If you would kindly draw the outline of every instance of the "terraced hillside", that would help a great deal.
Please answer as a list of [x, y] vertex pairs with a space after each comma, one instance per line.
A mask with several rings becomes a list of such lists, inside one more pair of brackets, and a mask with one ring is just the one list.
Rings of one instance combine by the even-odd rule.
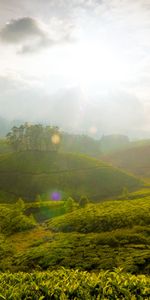
[[5, 200], [7, 201], [21, 197], [27, 200], [34, 200], [38, 194], [48, 200], [53, 192], [58, 191], [62, 198], [71, 196], [77, 199], [82, 195], [85, 195], [94, 200], [115, 196], [121, 193], [124, 187], [126, 187], [130, 190], [134, 190], [142, 184], [137, 178], [126, 173], [103, 162], [98, 161], [98, 160], [81, 155], [66, 153], [45, 152], [35, 151], [30, 151], [26, 152], [20, 152], [4, 154], [0, 154], [0, 196], [1, 202]]

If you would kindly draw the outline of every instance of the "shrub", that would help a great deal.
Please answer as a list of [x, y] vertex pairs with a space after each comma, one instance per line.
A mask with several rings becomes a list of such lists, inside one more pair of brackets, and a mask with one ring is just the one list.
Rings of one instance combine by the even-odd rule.
[[124, 299], [128, 300], [135, 299], [149, 299], [150, 291], [150, 278], [143, 275], [141, 276], [135, 276], [123, 273], [119, 270], [112, 272], [101, 272], [97, 275], [92, 273], [77, 271], [79, 270], [71, 270], [59, 269], [61, 270], [49, 272], [20, 273], [0, 273], [0, 299], [9, 299], [13, 300], [28, 299], [41, 300], [59, 299], [63, 300], [72, 299], [80, 300], [103, 299], [113, 300], [118, 299]]

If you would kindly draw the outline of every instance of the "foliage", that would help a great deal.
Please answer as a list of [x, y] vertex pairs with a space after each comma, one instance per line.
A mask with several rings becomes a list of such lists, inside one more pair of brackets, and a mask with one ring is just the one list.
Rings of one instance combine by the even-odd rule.
[[[0, 269], [4, 270], [17, 271], [22, 270], [27, 271], [37, 269], [58, 268], [60, 265], [68, 268], [79, 268], [83, 270], [101, 270], [99, 269], [111, 270], [115, 267], [122, 267], [125, 271], [129, 271], [133, 273], [150, 273], [150, 224], [149, 209], [150, 207], [149, 198], [136, 200], [112, 201], [97, 205], [88, 204], [88, 206], [66, 214], [62, 217], [58, 217], [47, 222], [41, 226], [37, 226], [32, 230], [16, 233], [10, 236], [9, 234], [22, 229], [14, 227], [9, 228], [9, 219], [2, 231], [7, 234], [6, 243], [10, 248], [12, 244], [16, 254], [10, 255], [4, 245], [1, 254]], [[10, 210], [10, 205], [1, 206], [2, 215], [7, 215], [7, 210]], [[67, 231], [66, 233], [56, 231], [60, 230]], [[9, 261], [9, 267], [6, 261]], [[19, 221], [16, 225], [19, 226]], [[45, 209], [48, 211], [48, 207]]]
[[98, 140], [96, 140], [86, 135], [73, 134], [69, 134], [65, 132], [63, 132], [62, 137], [60, 148], [61, 151], [65, 152], [82, 153], [91, 156], [95, 157], [99, 157], [101, 153], [100, 145], [100, 141]]
[[87, 233], [90, 232], [95, 232], [110, 231], [115, 229], [124, 228], [128, 227], [131, 228], [136, 225], [145, 225], [150, 224], [150, 197], [142, 199], [120, 201], [118, 200], [109, 201], [99, 204], [95, 205], [90, 204], [85, 208], [80, 209], [64, 216], [61, 216], [55, 219], [50, 220], [48, 223], [49, 228], [58, 231], [62, 231], [66, 232], [71, 231], [75, 231]]
[[149, 196], [150, 198], [150, 191], [149, 187], [147, 188], [141, 188], [133, 192], [129, 192], [126, 187], [125, 189], [126, 189], [124, 194], [124, 188], [123, 191], [122, 195], [119, 196], [118, 199], [124, 199], [122, 200], [126, 199], [125, 200], [129, 199], [133, 200], [134, 199], [139, 199], [144, 198]]
[[10, 207], [1, 206], [0, 215], [0, 232], [7, 234], [11, 234], [11, 233], [28, 229], [33, 228], [36, 224], [35, 220], [34, 220], [33, 216], [31, 216], [27, 217], [27, 216], [23, 214], [23, 209], [24, 209], [22, 200], [19, 200], [14, 206]]
[[80, 207], [85, 207], [89, 202], [88, 197], [86, 196], [81, 196], [79, 203]]
[[59, 129], [58, 127], [44, 126], [40, 124], [33, 125], [26, 123], [18, 127], [14, 126], [11, 131], [7, 134], [7, 139], [9, 143], [13, 148], [16, 151], [37, 150], [42, 151], [54, 151], [58, 150], [60, 134]]
[[[125, 229], [108, 232], [83, 234], [84, 233], [52, 233], [45, 230], [45, 234], [39, 241], [37, 229], [37, 239], [33, 241], [32, 238], [29, 242], [28, 234], [26, 238], [31, 245], [23, 251], [17, 251], [17, 252], [9, 269], [11, 270], [15, 267], [16, 270], [25, 270], [27, 271], [37, 269], [58, 268], [60, 265], [68, 268], [79, 268], [83, 270], [101, 270], [99, 269], [111, 270], [115, 267], [122, 267], [125, 271], [129, 271], [133, 273], [150, 273], [150, 227], [140, 228], [135, 227], [131, 230], [125, 230]], [[22, 232], [22, 239], [20, 235], [20, 241], [25, 239]], [[14, 235], [13, 240], [14, 242], [16, 237]], [[36, 231], [34, 234], [36, 238]], [[14, 243], [15, 248], [15, 242]]]
[[0, 234], [0, 259], [1, 261], [4, 257], [4, 256], [6, 257], [10, 255], [11, 254], [12, 256], [12, 245], [11, 248], [8, 242], [3, 234]]
[[67, 212], [71, 212], [77, 209], [78, 208], [78, 204], [73, 198], [69, 197], [65, 202], [64, 205], [66, 213]]
[[15, 209], [19, 211], [19, 212], [23, 212], [25, 209], [25, 204], [22, 198], [19, 198], [17, 202], [15, 204]]
[[0, 299], [15, 299], [13, 300], [28, 299], [38, 300], [59, 299], [63, 300], [72, 299], [88, 300], [93, 299], [101, 300], [99, 299], [123, 299], [130, 300], [143, 299], [148, 300], [150, 293], [150, 278], [143, 275], [141, 276], [136, 276], [122, 273], [122, 271], [117, 269], [113, 272], [100, 272], [98, 275], [74, 270], [61, 269], [57, 271], [48, 272], [21, 273], [0, 273]]
[[25, 209], [25, 214], [28, 215], [32, 214], [39, 223], [40, 221], [40, 223], [51, 218], [62, 215], [63, 214], [67, 211], [66, 210], [64, 206], [65, 201], [42, 201], [42, 198], [41, 201], [37, 202], [31, 202], [26, 204]]

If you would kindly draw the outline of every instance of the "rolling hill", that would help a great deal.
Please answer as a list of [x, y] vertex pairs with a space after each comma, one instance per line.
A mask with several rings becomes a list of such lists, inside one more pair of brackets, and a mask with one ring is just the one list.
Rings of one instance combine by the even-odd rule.
[[53, 270], [61, 267], [92, 271], [107, 270], [112, 270], [117, 267], [121, 268], [125, 271], [137, 274], [149, 274], [150, 270], [150, 197], [145, 198], [141, 198], [134, 200], [128, 200], [120, 201], [114, 200], [96, 204], [89, 204], [84, 208], [79, 208], [60, 217], [53, 218], [40, 225], [34, 221], [33, 217], [28, 217], [20, 210], [16, 210], [16, 204], [12, 205], [1, 204], [1, 214], [6, 218], [0, 218], [0, 226], [2, 230], [0, 237], [0, 270], [6, 271], [7, 270], [15, 272], [22, 271], [30, 272], [34, 270]]
[[148, 143], [143, 144], [141, 143], [131, 148], [118, 151], [110, 155], [105, 156], [101, 157], [102, 160], [112, 164], [115, 166], [130, 172], [136, 175], [137, 176], [148, 178], [150, 177], [150, 144]]
[[85, 195], [94, 200], [99, 200], [103, 198], [109, 198], [120, 194], [125, 186], [130, 190], [137, 189], [141, 184], [140, 180], [124, 172], [105, 163], [89, 157], [82, 155], [67, 153], [44, 152], [36, 151], [27, 151], [25, 152], [18, 152], [3, 154], [0, 155], [0, 196], [1, 202], [16, 200], [19, 196], [26, 200], [35, 200], [36, 196], [40, 195], [46, 200], [50, 199], [53, 192], [58, 192], [61, 198], [65, 198], [71, 196], [78, 200], [81, 195]]
[[74, 232], [74, 231], [83, 233], [98, 232], [103, 232], [110, 231], [123, 228], [131, 228], [137, 225], [150, 225], [150, 198], [149, 196], [144, 199], [127, 200], [121, 201], [117, 200], [109, 201], [97, 204], [98, 205], [92, 204], [88, 205], [85, 209], [76, 210], [70, 214], [65, 215], [52, 219], [47, 223], [49, 228], [55, 231], [70, 232]]

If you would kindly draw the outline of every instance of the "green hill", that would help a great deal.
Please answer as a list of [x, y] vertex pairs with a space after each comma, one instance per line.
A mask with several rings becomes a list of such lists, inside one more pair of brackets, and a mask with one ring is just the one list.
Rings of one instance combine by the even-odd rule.
[[21, 197], [26, 200], [35, 200], [36, 196], [40, 195], [46, 200], [50, 199], [53, 192], [57, 191], [63, 199], [64, 198], [71, 196], [77, 199], [82, 195], [86, 195], [93, 200], [98, 200], [118, 195], [122, 192], [124, 186], [131, 190], [133, 190], [140, 186], [141, 182], [136, 178], [126, 173], [103, 162], [101, 162], [93, 158], [85, 157], [87, 156], [68, 153], [42, 152], [38, 151], [30, 151], [26, 152], [19, 152], [3, 154], [0, 155], [0, 198], [2, 203], [5, 199], [7, 201]]
[[1, 221], [0, 227], [3, 229], [0, 236], [0, 271], [16, 271], [51, 270], [62, 267], [93, 271], [106, 270], [114, 270], [114, 268], [121, 268], [125, 271], [137, 274], [149, 274], [150, 268], [150, 197], [143, 199], [104, 202], [100, 204], [88, 204], [86, 208], [78, 209], [63, 216], [54, 218], [40, 225], [35, 223], [32, 217], [28, 218], [19, 210], [16, 213], [16, 205], [20, 203], [13, 205], [1, 205], [1, 215], [7, 215]]
[[139, 176], [143, 177], [148, 178], [150, 177], [150, 145], [149, 143], [141, 144], [136, 143], [138, 144], [133, 144], [137, 146], [135, 146], [129, 149], [121, 150], [123, 151], [118, 151], [112, 154], [107, 156], [103, 156], [101, 159], [108, 162], [113, 164], [115, 166], [123, 169], [127, 171], [131, 172], [136, 175]]
[[114, 230], [122, 228], [126, 228], [130, 227], [131, 228], [136, 225], [146, 225], [150, 224], [150, 197], [143, 199], [130, 200], [118, 201], [120, 200], [114, 201], [109, 201], [95, 205], [96, 204], [89, 204], [86, 208], [77, 210], [69, 214], [58, 217], [53, 219], [48, 222], [48, 227], [53, 230], [57, 232], [57, 231], [70, 232], [74, 231], [86, 233], [95, 232], [102, 232]]

